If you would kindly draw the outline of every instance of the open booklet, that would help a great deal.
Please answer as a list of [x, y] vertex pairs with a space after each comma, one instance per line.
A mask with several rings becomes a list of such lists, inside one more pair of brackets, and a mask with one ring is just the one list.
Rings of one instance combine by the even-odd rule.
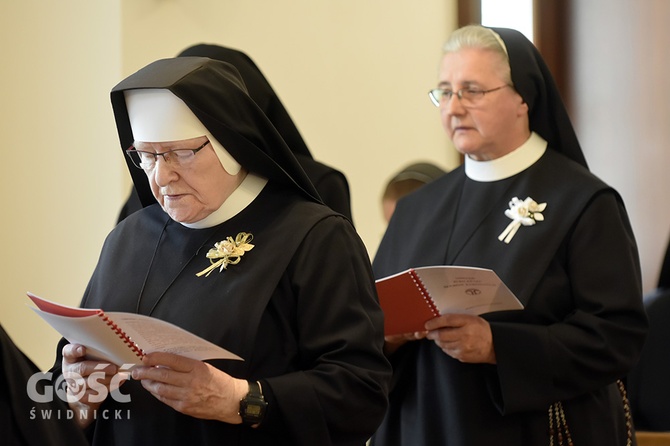
[[390, 335], [423, 331], [425, 322], [442, 314], [451, 313], [462, 313], [478, 315], [495, 311], [523, 309], [523, 305], [492, 270], [483, 268], [439, 265], [435, 266], [413, 268], [376, 280], [376, 286], [381, 306], [385, 316], [385, 335]]
[[100, 309], [89, 309], [66, 306], [44, 299], [28, 292], [28, 296], [38, 308], [31, 308], [71, 343], [86, 346], [87, 357], [110, 362], [120, 366], [127, 364], [140, 364], [143, 355], [156, 351], [173, 353], [197, 360], [214, 359], [228, 359], [243, 360], [240, 357], [196, 335], [168, 322], [145, 315], [122, 312], [105, 312]]

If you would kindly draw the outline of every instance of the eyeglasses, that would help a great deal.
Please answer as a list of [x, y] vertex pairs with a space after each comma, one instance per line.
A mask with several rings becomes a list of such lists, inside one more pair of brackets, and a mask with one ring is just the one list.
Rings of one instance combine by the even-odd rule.
[[448, 102], [455, 94], [459, 99], [462, 106], [467, 107], [475, 105], [485, 94], [497, 91], [509, 86], [511, 85], [506, 84], [495, 88], [487, 90], [481, 90], [470, 88], [461, 89], [457, 91], [454, 91], [447, 89], [436, 88], [429, 91], [428, 94], [432, 102], [436, 107], [440, 106], [441, 101]]
[[176, 167], [186, 167], [192, 162], [196, 154], [206, 146], [211, 141], [207, 141], [200, 146], [194, 149], [177, 149], [171, 150], [161, 153], [157, 153], [146, 151], [138, 150], [132, 147], [125, 151], [132, 161], [135, 166], [144, 170], [150, 170], [155, 167], [158, 157], [162, 156], [165, 162]]

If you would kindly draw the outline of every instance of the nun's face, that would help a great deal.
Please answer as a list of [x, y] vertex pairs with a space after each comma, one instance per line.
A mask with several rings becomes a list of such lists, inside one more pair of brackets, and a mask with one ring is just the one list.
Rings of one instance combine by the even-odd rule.
[[[168, 162], [159, 156], [153, 168], [145, 170], [154, 196], [163, 209], [173, 220], [183, 223], [192, 223], [202, 220], [218, 209], [239, 185], [246, 175], [246, 171], [242, 170], [236, 175], [230, 175], [223, 168], [211, 144], [207, 144], [193, 156], [187, 164], [179, 165], [173, 161]], [[205, 136], [197, 138], [168, 142], [136, 142], [135, 149], [156, 153], [163, 153], [177, 149], [196, 149], [208, 141]]]
[[[455, 52], [446, 54], [441, 61], [438, 88], [454, 92], [450, 100], [445, 96], [440, 103], [441, 122], [459, 152], [479, 161], [495, 159], [505, 155], [523, 144], [530, 136], [528, 121], [528, 108], [519, 94], [509, 85], [505, 75], [505, 61], [497, 54], [489, 50], [465, 48]], [[463, 90], [463, 97], [459, 98], [457, 94], [458, 90]]]

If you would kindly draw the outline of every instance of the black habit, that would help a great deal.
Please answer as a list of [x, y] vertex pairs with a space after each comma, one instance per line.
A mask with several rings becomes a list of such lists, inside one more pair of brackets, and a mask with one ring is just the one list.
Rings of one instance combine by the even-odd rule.
[[[376, 278], [412, 267], [447, 264], [492, 268], [526, 307], [521, 311], [493, 313], [486, 316], [491, 325], [497, 365], [464, 364], [446, 355], [430, 340], [410, 342], [393, 355], [394, 375], [389, 411], [373, 445], [423, 445], [476, 446], [488, 444], [516, 446], [548, 444], [548, 405], [562, 400], [574, 444], [594, 446], [625, 445], [626, 430], [622, 399], [614, 381], [624, 376], [637, 358], [646, 326], [640, 295], [640, 273], [633, 235], [620, 197], [580, 166], [549, 149], [537, 163], [514, 177], [491, 183], [477, 183], [466, 177], [462, 166], [400, 201], [373, 263]], [[497, 239], [510, 221], [504, 214], [510, 199], [516, 196], [547, 203], [543, 222], [521, 228], [508, 245]]]
[[72, 413], [60, 398], [49, 380], [49, 376], [41, 372], [37, 366], [19, 349], [1, 325], [0, 327], [0, 432], [2, 444], [6, 446], [82, 446], [88, 444], [82, 432], [73, 421]]

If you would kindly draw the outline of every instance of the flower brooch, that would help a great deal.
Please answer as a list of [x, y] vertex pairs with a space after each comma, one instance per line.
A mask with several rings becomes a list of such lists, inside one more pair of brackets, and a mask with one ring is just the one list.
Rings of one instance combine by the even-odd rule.
[[498, 237], [499, 240], [509, 244], [521, 225], [526, 226], [530, 226], [534, 225], [539, 221], [543, 221], [544, 217], [541, 212], [546, 208], [547, 203], [543, 203], [539, 204], [529, 197], [522, 201], [515, 197], [509, 202], [510, 209], [505, 210], [505, 215], [513, 220]]
[[227, 268], [228, 265], [234, 265], [239, 263], [244, 253], [253, 249], [254, 245], [249, 243], [253, 238], [252, 234], [244, 232], [239, 232], [234, 240], [231, 236], [219, 242], [215, 243], [214, 248], [210, 249], [206, 255], [209, 260], [210, 258], [211, 266], [196, 274], [199, 278], [203, 275], [208, 276], [214, 269], [219, 268], [220, 272]]

